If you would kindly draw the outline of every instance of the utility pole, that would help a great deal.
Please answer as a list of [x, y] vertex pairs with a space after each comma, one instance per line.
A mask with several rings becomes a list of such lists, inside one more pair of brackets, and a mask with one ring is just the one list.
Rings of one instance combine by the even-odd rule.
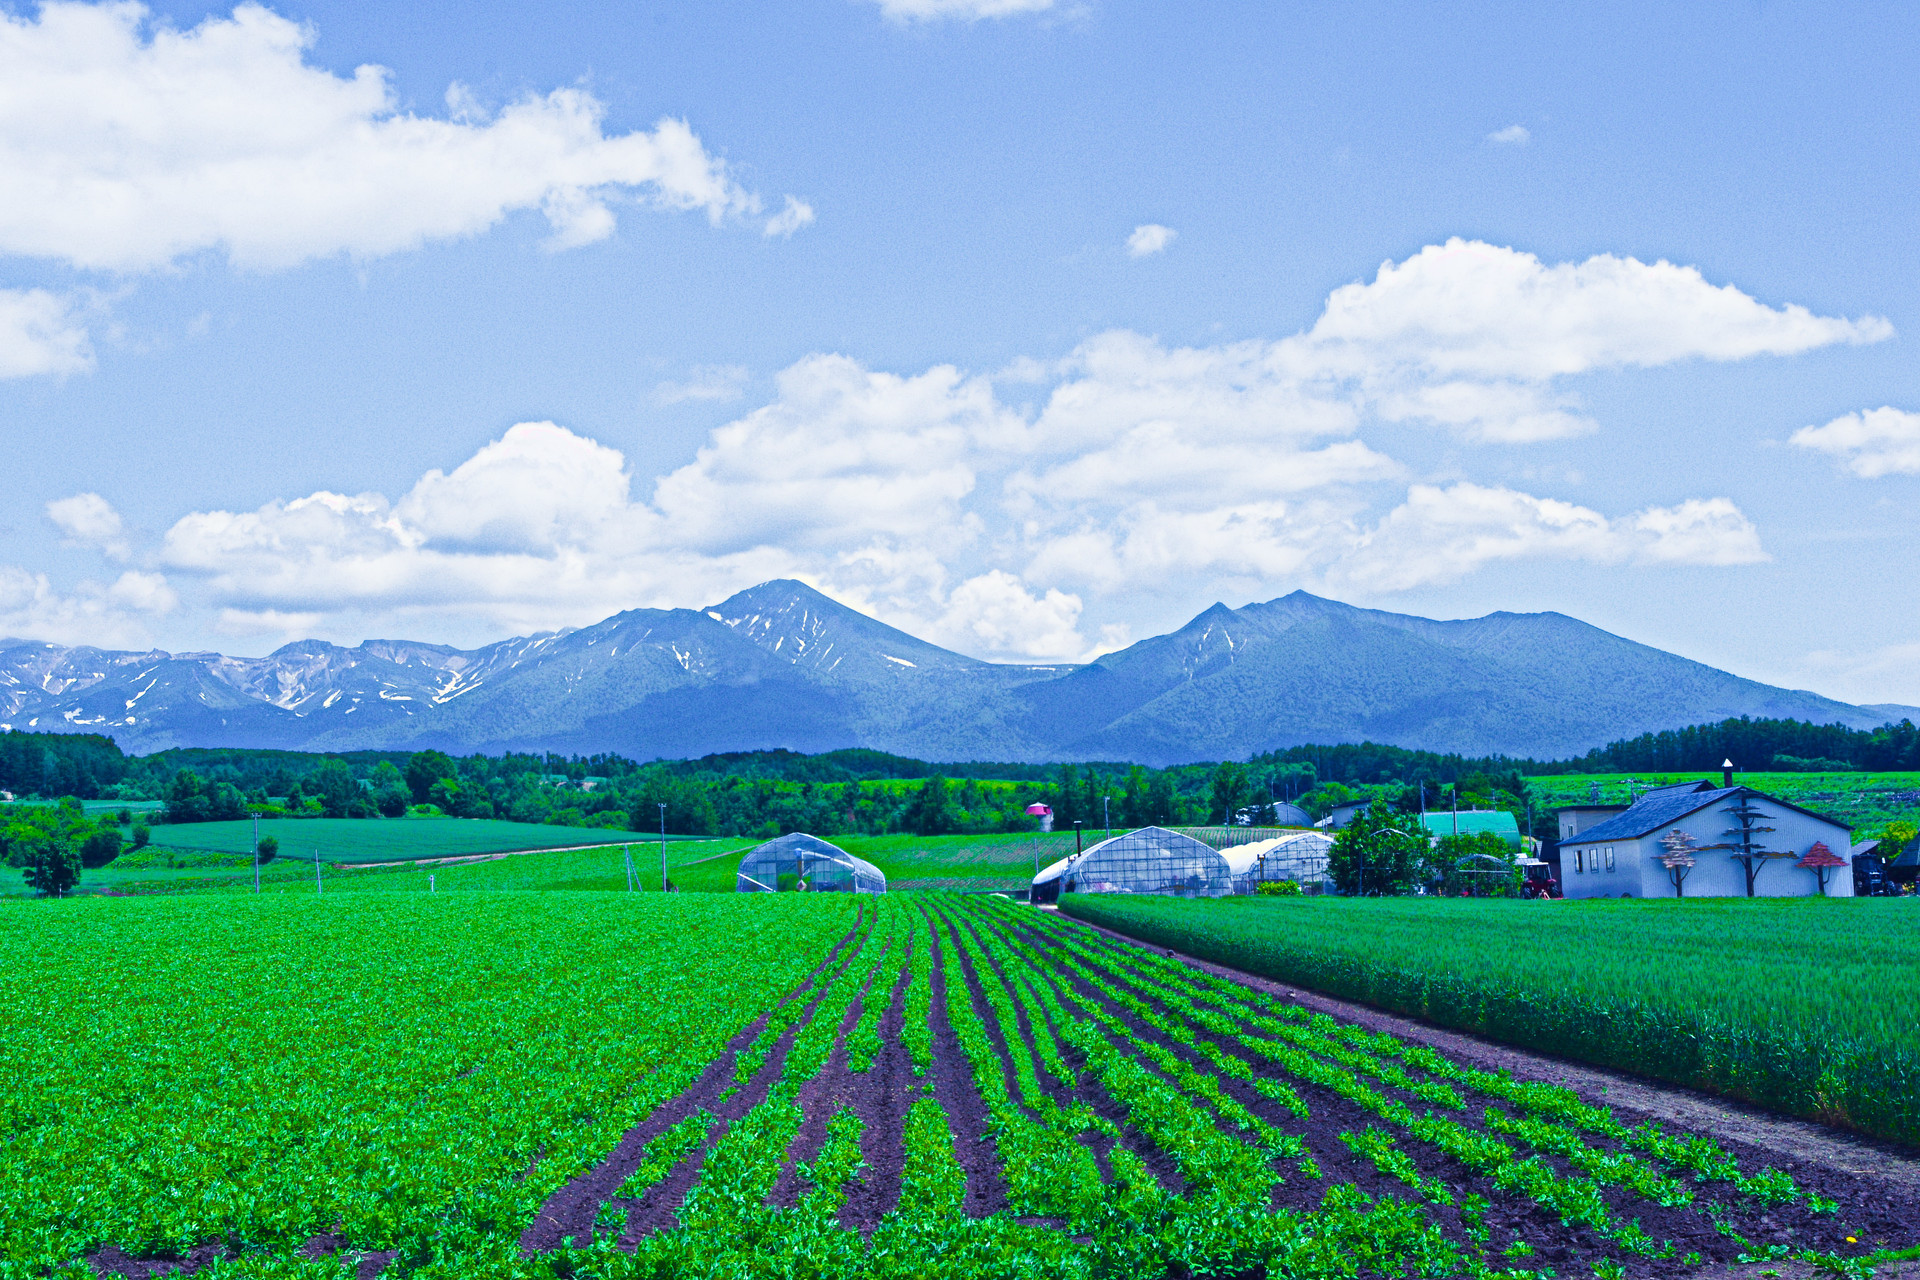
[[254, 890], [257, 895], [260, 891], [260, 872], [258, 822], [261, 815], [257, 812], [252, 812], [251, 816], [253, 820], [253, 852]]
[[658, 805], [660, 816], [660, 830], [661, 834], [660, 859], [662, 883], [662, 893], [666, 892], [668, 887], [667, 880], [666, 823], [665, 811], [666, 807], [665, 802]]
[[320, 856], [316, 850], [314, 853], [314, 858], [316, 873], [316, 896], [323, 894], [321, 863]]
[[1081, 836], [1082, 820], [1076, 819], [1074, 822], [1076, 841], [1076, 857], [1081, 851]]

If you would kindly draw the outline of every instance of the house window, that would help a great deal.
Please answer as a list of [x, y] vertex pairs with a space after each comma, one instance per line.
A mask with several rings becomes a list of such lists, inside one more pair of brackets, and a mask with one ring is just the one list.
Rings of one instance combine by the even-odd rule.
[[1610, 872], [1615, 869], [1615, 852], [1613, 846], [1606, 846], [1605, 851], [1606, 869]]
[[1584, 859], [1585, 849], [1575, 849], [1576, 868], [1576, 872], [1585, 872]]

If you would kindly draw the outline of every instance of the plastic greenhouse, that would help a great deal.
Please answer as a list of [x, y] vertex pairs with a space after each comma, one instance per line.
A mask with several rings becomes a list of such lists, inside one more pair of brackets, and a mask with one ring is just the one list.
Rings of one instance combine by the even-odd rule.
[[736, 892], [779, 892], [783, 891], [875, 893], [886, 893], [886, 878], [878, 868], [829, 842], [804, 833], [794, 833], [765, 842], [749, 851], [740, 864], [736, 882]]
[[1234, 876], [1227, 857], [1199, 840], [1162, 828], [1149, 826], [1106, 839], [1078, 854], [1046, 867], [1032, 880], [1031, 901], [1038, 903], [1056, 902], [1062, 893], [1125, 893], [1217, 897], [1236, 893]]
[[1231, 847], [1222, 851], [1239, 885], [1236, 892], [1253, 892], [1258, 884], [1291, 880], [1306, 888], [1326, 885], [1329, 852], [1333, 844], [1332, 837], [1317, 831], [1302, 831], [1275, 838]]

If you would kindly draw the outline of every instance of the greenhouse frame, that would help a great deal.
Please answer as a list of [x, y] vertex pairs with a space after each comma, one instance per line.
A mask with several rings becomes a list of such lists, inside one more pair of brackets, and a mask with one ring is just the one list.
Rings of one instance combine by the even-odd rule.
[[749, 851], [741, 861], [736, 878], [736, 892], [842, 892], [879, 894], [887, 892], [886, 877], [878, 868], [831, 843], [806, 833], [793, 833], [765, 842]]
[[1055, 902], [1063, 892], [1158, 894], [1188, 897], [1221, 897], [1240, 892], [1227, 856], [1195, 838], [1151, 825], [1106, 839], [1075, 855], [1046, 867], [1033, 879], [1029, 900], [1037, 904]]

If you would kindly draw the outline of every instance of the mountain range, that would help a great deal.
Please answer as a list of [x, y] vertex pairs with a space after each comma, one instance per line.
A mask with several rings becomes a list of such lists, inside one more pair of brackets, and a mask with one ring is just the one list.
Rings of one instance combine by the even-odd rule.
[[812, 752], [859, 746], [932, 760], [1125, 760], [1154, 765], [1236, 758], [1300, 743], [1373, 741], [1440, 751], [1559, 758], [1644, 732], [1746, 715], [1870, 727], [1920, 712], [1895, 704], [1862, 707], [1758, 683], [1623, 638], [1557, 613], [1496, 613], [1472, 620], [1438, 621], [1351, 606], [1300, 592], [1233, 610], [1217, 603], [1181, 628], [1084, 664], [993, 664], [946, 650], [868, 617], [798, 582], [777, 579], [706, 609], [631, 609], [584, 628], [510, 639], [472, 650], [419, 642], [372, 640], [351, 648], [315, 641], [293, 642], [260, 659], [208, 653], [128, 652], [0, 639], [0, 729], [106, 733], [137, 755], [178, 746], [268, 747], [315, 751], [437, 748], [458, 754], [503, 751], [614, 752], [642, 760], [774, 747]]

